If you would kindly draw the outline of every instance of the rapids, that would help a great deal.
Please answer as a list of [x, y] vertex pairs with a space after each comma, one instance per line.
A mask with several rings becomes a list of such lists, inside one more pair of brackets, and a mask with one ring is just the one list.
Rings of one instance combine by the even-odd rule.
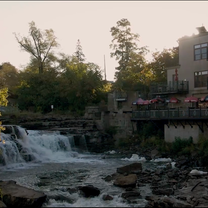
[[[104, 156], [103, 154], [92, 154], [87, 151], [83, 152], [79, 152], [75, 144], [73, 136], [69, 135], [62, 135], [58, 132], [28, 130], [29, 135], [26, 135], [24, 129], [18, 127], [23, 136], [22, 139], [13, 140], [10, 135], [1, 133], [1, 136], [5, 143], [0, 142], [1, 160], [2, 162], [0, 166], [0, 180], [14, 180], [19, 184], [33, 189], [42, 191], [48, 196], [49, 200], [48, 202], [44, 204], [44, 207], [144, 207], [147, 201], [143, 198], [147, 195], [151, 195], [151, 189], [147, 186], [137, 188], [140, 192], [142, 197], [132, 203], [125, 200], [121, 197], [121, 193], [124, 192], [124, 189], [114, 186], [112, 181], [107, 183], [104, 179], [105, 177], [114, 173], [118, 167], [132, 163], [132, 161], [137, 160], [143, 164], [143, 168], [156, 168], [158, 164], [154, 163], [149, 164], [149, 163], [135, 155], [131, 158], [121, 158], [113, 154], [108, 154]], [[83, 198], [78, 192], [68, 191], [82, 185], [92, 185], [100, 189], [101, 193], [98, 197], [88, 198]], [[113, 200], [109, 201], [105, 201], [102, 197], [107, 194], [113, 196]]]

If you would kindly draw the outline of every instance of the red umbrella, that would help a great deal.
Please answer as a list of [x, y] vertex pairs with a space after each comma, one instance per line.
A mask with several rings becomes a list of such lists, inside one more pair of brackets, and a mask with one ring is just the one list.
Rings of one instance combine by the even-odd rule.
[[158, 101], [155, 97], [154, 99], [152, 99], [148, 102], [153, 103], [158, 103]]
[[149, 100], [144, 100], [143, 105], [147, 105], [150, 104]]
[[134, 102], [131, 104], [138, 105], [148, 105], [149, 103], [149, 101], [148, 100], [144, 100], [141, 98], [137, 98], [139, 99]]
[[199, 101], [200, 100], [196, 97], [193, 96], [185, 98], [184, 102], [188, 103], [191, 102], [195, 102], [195, 103]]
[[199, 100], [202, 102], [207, 102], [208, 100], [208, 95], [203, 97]]
[[179, 103], [181, 101], [177, 98], [174, 97], [170, 98], [169, 103]]
[[152, 99], [151, 98], [150, 103], [164, 103], [165, 101], [165, 100], [159, 97], [157, 97]]
[[142, 105], [144, 101], [142, 98], [139, 98], [134, 102], [131, 104], [138, 105]]

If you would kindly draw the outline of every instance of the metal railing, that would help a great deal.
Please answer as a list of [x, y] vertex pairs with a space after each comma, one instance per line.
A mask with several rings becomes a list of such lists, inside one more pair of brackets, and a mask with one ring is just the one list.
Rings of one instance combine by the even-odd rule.
[[152, 94], [171, 93], [187, 93], [189, 90], [189, 82], [187, 81], [176, 81], [172, 82], [170, 81], [168, 85], [165, 83], [156, 84], [152, 84], [150, 87], [150, 91]]
[[175, 119], [173, 118], [181, 119], [185, 119], [190, 118], [188, 119], [195, 118], [203, 118], [208, 119], [208, 108], [189, 108], [187, 109], [177, 108], [175, 109], [168, 109], [160, 110], [162, 109], [157, 110], [153, 110], [135, 111], [132, 112], [132, 120], [136, 120], [155, 119]]

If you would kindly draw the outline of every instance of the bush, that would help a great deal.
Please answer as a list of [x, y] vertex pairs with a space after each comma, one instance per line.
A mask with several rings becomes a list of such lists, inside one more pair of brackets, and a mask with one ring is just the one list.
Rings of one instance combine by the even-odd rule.
[[172, 144], [172, 149], [171, 147], [172, 153], [177, 154], [184, 153], [188, 153], [188, 151], [186, 151], [190, 148], [187, 148], [193, 145], [193, 138], [191, 137], [188, 139], [181, 139], [180, 137], [176, 137], [174, 142]]

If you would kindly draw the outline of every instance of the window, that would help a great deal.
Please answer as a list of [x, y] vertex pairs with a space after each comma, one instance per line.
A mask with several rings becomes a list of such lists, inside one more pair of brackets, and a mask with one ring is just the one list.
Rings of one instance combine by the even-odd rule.
[[194, 72], [194, 86], [195, 88], [202, 87], [207, 87], [207, 81], [208, 75], [208, 71], [200, 71], [198, 72]]
[[207, 55], [208, 43], [202, 43], [204, 44], [199, 44], [194, 46], [194, 60], [196, 60], [207, 59], [208, 57]]

